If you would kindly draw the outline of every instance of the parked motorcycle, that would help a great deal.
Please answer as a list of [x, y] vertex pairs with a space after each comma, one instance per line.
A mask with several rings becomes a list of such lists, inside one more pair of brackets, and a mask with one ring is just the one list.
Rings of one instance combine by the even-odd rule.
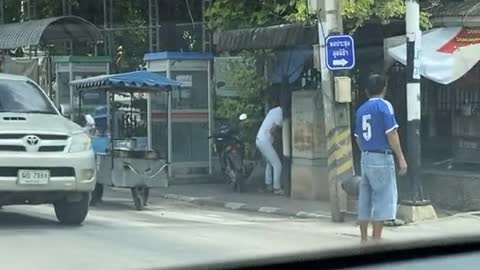
[[[223, 125], [211, 136], [209, 138], [214, 140], [213, 145], [214, 151], [219, 158], [221, 170], [227, 182], [232, 188], [235, 191], [241, 192], [244, 190], [245, 170], [244, 161], [245, 149], [245, 145], [239, 136], [238, 130], [230, 124]], [[247, 119], [246, 113], [239, 116], [239, 121], [243, 121]]]

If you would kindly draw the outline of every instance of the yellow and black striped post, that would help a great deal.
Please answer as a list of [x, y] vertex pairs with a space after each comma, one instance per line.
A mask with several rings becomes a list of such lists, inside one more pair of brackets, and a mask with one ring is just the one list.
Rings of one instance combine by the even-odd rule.
[[336, 222], [341, 222], [344, 220], [344, 216], [347, 209], [347, 196], [341, 187], [341, 183], [343, 180], [352, 176], [354, 172], [352, 147], [351, 132], [350, 126], [339, 126], [330, 131], [327, 136], [328, 162], [328, 176], [330, 191], [330, 201], [332, 217], [332, 220]]

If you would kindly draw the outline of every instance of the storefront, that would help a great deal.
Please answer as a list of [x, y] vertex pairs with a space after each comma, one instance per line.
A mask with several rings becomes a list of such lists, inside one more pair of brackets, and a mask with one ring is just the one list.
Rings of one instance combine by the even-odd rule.
[[[421, 69], [422, 79], [422, 93], [421, 97], [422, 105], [422, 163], [424, 170], [424, 175], [423, 179], [425, 192], [435, 203], [443, 207], [461, 210], [468, 208], [480, 209], [480, 52], [480, 28], [444, 27], [425, 32], [422, 39]], [[388, 49], [388, 55], [398, 62], [388, 68], [389, 82], [389, 98], [393, 103], [399, 118], [400, 126], [406, 127], [406, 108], [405, 73], [406, 50], [405, 43]], [[401, 131], [402, 138], [406, 138], [404, 127]]]

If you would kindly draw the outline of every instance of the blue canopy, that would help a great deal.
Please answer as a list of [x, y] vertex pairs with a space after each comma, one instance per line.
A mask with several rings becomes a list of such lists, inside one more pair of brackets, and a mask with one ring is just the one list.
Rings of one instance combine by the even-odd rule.
[[155, 73], [142, 70], [143, 71], [138, 71], [132, 72], [98, 76], [82, 79], [72, 81], [70, 84], [80, 90], [105, 88], [108, 87], [116, 87], [114, 86], [139, 89], [143, 89], [148, 91], [163, 90], [167, 87], [176, 87], [180, 86], [180, 82], [175, 81], [167, 78]]
[[107, 116], [107, 106], [101, 106], [96, 108], [94, 118], [97, 119], [102, 118], [106, 118]]
[[306, 66], [313, 58], [313, 48], [297, 48], [292, 49], [284, 50], [277, 53], [277, 62], [273, 71], [272, 78], [272, 83], [281, 83], [284, 77], [288, 78], [288, 83], [293, 83], [299, 79], [304, 71]]

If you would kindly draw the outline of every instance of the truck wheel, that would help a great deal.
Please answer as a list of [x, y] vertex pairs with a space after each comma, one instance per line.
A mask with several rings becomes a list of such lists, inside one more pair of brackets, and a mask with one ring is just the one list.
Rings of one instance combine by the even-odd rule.
[[81, 225], [85, 219], [88, 213], [89, 201], [89, 193], [80, 193], [81, 199], [78, 201], [72, 201], [65, 198], [60, 201], [55, 202], [54, 205], [55, 213], [57, 218], [61, 224], [70, 225]]

